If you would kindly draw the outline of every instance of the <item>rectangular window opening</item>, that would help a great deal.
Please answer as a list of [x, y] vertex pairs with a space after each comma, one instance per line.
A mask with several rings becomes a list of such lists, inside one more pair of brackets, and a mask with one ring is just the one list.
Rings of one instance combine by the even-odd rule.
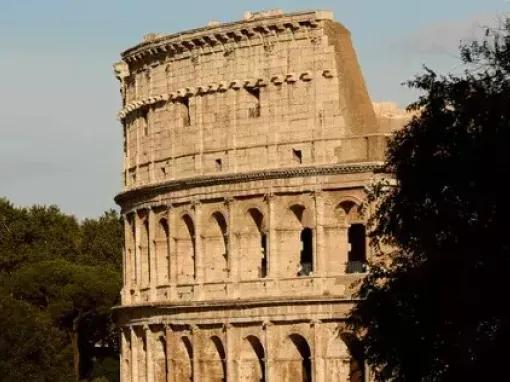
[[301, 164], [303, 163], [302, 152], [302, 150], [292, 149], [292, 152], [293, 160], [298, 163]]
[[191, 117], [190, 110], [189, 97], [183, 97], [180, 99], [180, 103], [184, 106], [182, 113], [183, 126], [188, 128], [191, 124]]
[[215, 162], [215, 166], [217, 171], [222, 171], [222, 160], [220, 159], [216, 159]]
[[246, 88], [247, 91], [250, 95], [252, 99], [253, 104], [250, 106], [249, 111], [249, 118], [256, 118], [260, 117], [261, 113], [260, 96], [260, 88], [258, 87], [254, 87], [252, 88]]

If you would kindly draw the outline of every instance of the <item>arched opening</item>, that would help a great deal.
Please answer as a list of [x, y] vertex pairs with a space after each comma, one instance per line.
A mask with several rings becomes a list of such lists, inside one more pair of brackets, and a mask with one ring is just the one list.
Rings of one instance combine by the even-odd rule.
[[360, 273], [366, 271], [366, 265], [367, 261], [366, 254], [366, 232], [365, 225], [360, 223], [356, 223], [350, 225], [348, 229], [348, 240], [350, 247], [348, 254], [348, 260], [347, 273]]
[[205, 263], [206, 271], [204, 275], [206, 282], [211, 282], [224, 281], [228, 275], [228, 238], [227, 223], [223, 214], [219, 212], [214, 212], [210, 217], [203, 233], [203, 241], [205, 252]]
[[300, 238], [301, 243], [300, 260], [300, 265], [298, 273], [298, 276], [306, 276], [310, 275], [313, 269], [313, 234], [311, 228], [305, 228], [301, 231]]
[[268, 262], [267, 239], [264, 226], [264, 217], [258, 208], [250, 208], [245, 215], [239, 242], [241, 257], [240, 265], [241, 277], [244, 279], [254, 279], [266, 277], [268, 272]]
[[147, 339], [145, 335], [144, 331], [142, 331], [138, 341], [140, 341], [142, 346], [140, 346], [139, 345], [137, 355], [138, 353], [138, 376], [140, 380], [146, 380], [147, 376]]
[[200, 359], [201, 369], [200, 375], [201, 381], [208, 382], [226, 382], [226, 357], [224, 348], [221, 339], [216, 336], [212, 336], [204, 348]]
[[310, 348], [305, 338], [298, 334], [293, 334], [288, 337], [291, 344], [288, 352], [285, 356], [287, 359], [287, 370], [284, 371], [284, 381], [293, 382], [312, 382], [312, 376], [311, 353]]
[[169, 277], [169, 255], [168, 251], [169, 245], [169, 229], [167, 220], [163, 218], [159, 220], [155, 240], [156, 261], [157, 265], [158, 284], [164, 284], [168, 283]]
[[180, 218], [177, 228], [175, 237], [177, 265], [177, 282], [181, 284], [186, 284], [193, 283], [196, 275], [195, 262], [195, 253], [196, 249], [195, 238], [195, 227], [192, 219], [187, 213]]
[[159, 337], [156, 343], [155, 366], [156, 367], [155, 372], [155, 378], [156, 382], [167, 382], [168, 376], [167, 348], [166, 340], [164, 336], [159, 336]]
[[250, 335], [243, 340], [240, 357], [241, 359], [240, 367], [238, 371], [238, 380], [249, 382], [266, 382], [265, 373], [265, 354], [264, 349], [260, 341], [256, 336]]
[[140, 248], [141, 266], [141, 287], [147, 287], [150, 285], [151, 277], [150, 257], [149, 240], [149, 224], [146, 218], [143, 222], [141, 231], [140, 236], [140, 243], [139, 250]]
[[364, 357], [360, 342], [351, 335], [348, 334], [336, 335], [329, 343], [326, 352], [326, 371], [326, 380], [333, 382], [342, 382], [346, 381], [357, 382], [365, 382], [366, 380], [364, 365]]
[[172, 358], [171, 361], [171, 373], [175, 381], [182, 382], [193, 382], [193, 348], [190, 339], [186, 336], [182, 336], [176, 343], [176, 348], [172, 350], [170, 354]]

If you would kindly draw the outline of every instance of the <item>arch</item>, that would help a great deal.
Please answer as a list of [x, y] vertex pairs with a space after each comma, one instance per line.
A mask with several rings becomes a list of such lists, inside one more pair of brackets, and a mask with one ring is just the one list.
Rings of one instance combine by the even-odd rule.
[[258, 337], [253, 335], [249, 335], [244, 338], [241, 345], [240, 361], [240, 367], [238, 371], [238, 379], [247, 382], [266, 382], [265, 371], [265, 352], [262, 344]]
[[171, 361], [172, 366], [171, 367], [173, 377], [176, 382], [192, 382], [194, 373], [193, 366], [193, 349], [192, 344], [190, 340], [187, 336], [181, 336], [175, 343], [176, 346], [171, 353], [172, 358]]
[[228, 238], [227, 223], [223, 213], [216, 211], [211, 214], [203, 232], [204, 255], [204, 266], [206, 267], [206, 271], [204, 275], [206, 282], [211, 282], [224, 281], [228, 276]]
[[151, 277], [151, 271], [150, 256], [149, 233], [149, 225], [148, 220], [146, 217], [141, 224], [141, 227], [139, 249], [141, 264], [141, 287], [147, 287], [150, 285]]
[[195, 262], [196, 245], [195, 228], [193, 220], [189, 214], [184, 213], [178, 221], [174, 238], [175, 242], [177, 266], [177, 282], [180, 284], [184, 284], [193, 283], [196, 275]]
[[168, 283], [169, 279], [169, 235], [169, 229], [168, 222], [166, 218], [161, 218], [158, 222], [155, 238], [155, 249], [156, 255], [157, 277], [158, 283], [159, 285]]
[[326, 351], [325, 366], [326, 380], [333, 382], [342, 382], [346, 381], [359, 382], [365, 382], [366, 379], [364, 365], [364, 358], [361, 343], [356, 339], [354, 335], [347, 333], [341, 333], [334, 336], [328, 343]]
[[267, 236], [265, 232], [265, 223], [263, 214], [257, 207], [251, 207], [246, 210], [243, 221], [243, 230], [239, 241], [240, 251], [242, 258], [240, 262], [240, 274], [243, 279], [254, 279], [266, 277], [268, 272], [268, 243]]
[[168, 372], [167, 355], [167, 347], [166, 338], [162, 335], [158, 337], [156, 342], [155, 357], [155, 382], [167, 382], [169, 371]]
[[305, 276], [310, 275], [314, 268], [314, 252], [315, 248], [314, 241], [314, 219], [311, 210], [299, 203], [292, 203], [278, 219], [277, 234], [275, 241], [278, 246], [277, 252], [279, 255], [279, 270], [280, 276], [287, 277]]
[[306, 339], [300, 334], [294, 333], [285, 338], [280, 350], [280, 357], [278, 361], [279, 365], [279, 380], [287, 382], [312, 382], [312, 376], [311, 351]]
[[201, 369], [200, 375], [201, 381], [210, 382], [226, 382], [226, 356], [222, 340], [217, 336], [211, 336], [204, 346], [200, 361]]

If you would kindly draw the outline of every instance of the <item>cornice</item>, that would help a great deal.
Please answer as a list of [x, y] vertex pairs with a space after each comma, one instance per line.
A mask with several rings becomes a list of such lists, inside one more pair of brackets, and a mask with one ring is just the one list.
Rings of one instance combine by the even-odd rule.
[[137, 187], [118, 194], [114, 198], [117, 204], [121, 205], [128, 200], [138, 198], [142, 196], [160, 194], [165, 192], [169, 192], [195, 188], [227, 184], [241, 183], [253, 181], [284, 178], [303, 177], [354, 173], [373, 172], [377, 171], [383, 168], [384, 162], [359, 162], [357, 163], [326, 165], [320, 166], [267, 169], [263, 170], [239, 173], [216, 175], [206, 175], [167, 181]]
[[311, 12], [301, 12], [261, 17], [199, 28], [186, 31], [179, 33], [161, 36], [154, 34], [150, 35], [145, 41], [129, 49], [122, 53], [122, 58], [125, 62], [129, 63], [155, 55], [163, 53], [176, 53], [198, 49], [209, 48], [233, 42], [235, 43], [244, 40], [260, 39], [261, 36], [268, 35], [276, 36], [280, 34], [288, 34], [303, 28], [316, 28], [321, 20], [333, 20], [332, 12], [323, 11], [313, 11]]
[[[203, 94], [226, 91], [230, 89], [237, 90], [244, 88], [258, 88], [271, 84], [279, 87], [283, 82], [290, 83], [294, 83], [298, 81], [308, 82], [313, 79], [313, 74], [310, 70], [299, 73], [288, 73], [284, 75], [280, 74], [271, 75], [267, 78], [249, 78], [242, 80], [236, 80], [224, 81], [182, 88], [170, 93], [151, 96], [146, 98], [137, 100], [129, 103], [118, 113], [118, 117], [121, 121], [131, 114], [142, 108], [162, 102], [173, 101], [177, 101], [183, 98]], [[333, 78], [334, 74], [334, 70], [330, 69], [321, 70], [319, 74], [326, 78]]]

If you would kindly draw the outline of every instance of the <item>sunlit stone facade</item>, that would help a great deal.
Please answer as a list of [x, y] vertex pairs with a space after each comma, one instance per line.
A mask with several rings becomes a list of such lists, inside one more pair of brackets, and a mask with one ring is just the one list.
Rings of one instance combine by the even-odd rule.
[[125, 230], [124, 282], [121, 306], [115, 310], [121, 333], [121, 376], [123, 382], [246, 381], [296, 382], [307, 381], [341, 382], [368, 380], [354, 337], [345, 328], [344, 319], [352, 304], [353, 283], [365, 272], [368, 247], [365, 238], [366, 209], [360, 208], [365, 199], [366, 186], [373, 182], [384, 155], [387, 128], [379, 124], [366, 89], [347, 30], [324, 11], [285, 14], [273, 12], [247, 13], [243, 21], [209, 26], [172, 35], [147, 35], [142, 43], [124, 52], [115, 70], [120, 81], [123, 106], [119, 114], [124, 130], [124, 190], [115, 199], [122, 208]]

